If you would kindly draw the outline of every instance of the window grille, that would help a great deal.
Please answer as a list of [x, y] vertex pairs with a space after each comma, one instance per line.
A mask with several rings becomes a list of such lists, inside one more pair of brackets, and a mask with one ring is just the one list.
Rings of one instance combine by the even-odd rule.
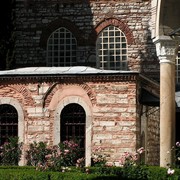
[[51, 34], [48, 40], [47, 45], [47, 66], [63, 66], [61, 67], [68, 66], [74, 66], [77, 64], [76, 59], [76, 53], [77, 43], [75, 38], [71, 32], [65, 28], [63, 27], [61, 27]]
[[18, 136], [18, 114], [16, 109], [12, 106], [7, 104], [2, 104], [4, 105], [0, 105], [0, 145], [5, 144], [3, 143], [7, 142], [9, 137], [13, 137]]
[[97, 55], [98, 59], [97, 63], [97, 67], [101, 69], [120, 70], [127, 70], [127, 41], [125, 36], [123, 32], [116, 27], [112, 26], [108, 26], [110, 27], [107, 27], [99, 34], [96, 45], [97, 47]]
[[64, 107], [61, 114], [61, 142], [65, 141], [66, 140], [71, 140], [78, 141], [80, 146], [83, 150], [84, 152], [85, 146], [85, 121], [86, 117], [84, 109], [79, 105], [74, 103], [73, 103]]

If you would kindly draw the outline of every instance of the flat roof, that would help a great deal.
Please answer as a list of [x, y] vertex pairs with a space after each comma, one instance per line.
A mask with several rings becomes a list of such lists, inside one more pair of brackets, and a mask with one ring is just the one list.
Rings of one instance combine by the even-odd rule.
[[30, 67], [14, 69], [10, 70], [6, 70], [0, 71], [0, 76], [4, 76], [9, 75], [7, 76], [20, 75], [57, 75], [62, 75], [85, 74], [120, 74], [124, 74], [139, 73], [136, 71], [129, 71], [111, 70], [103, 70], [90, 67], [82, 66], [74, 66], [72, 67]]

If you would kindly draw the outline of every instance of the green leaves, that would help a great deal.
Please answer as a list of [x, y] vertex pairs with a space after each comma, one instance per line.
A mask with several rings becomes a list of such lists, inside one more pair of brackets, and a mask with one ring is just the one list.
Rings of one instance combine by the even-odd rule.
[[0, 156], [0, 163], [3, 165], [18, 165], [18, 163], [20, 159], [22, 152], [22, 143], [19, 143], [18, 141], [18, 137], [9, 137], [8, 142], [5, 142], [0, 148], [1, 153]]
[[65, 141], [61, 143], [60, 143], [57, 145], [49, 148], [45, 142], [35, 142], [31, 144], [30, 144], [29, 148], [26, 152], [26, 158], [29, 166], [30, 165], [37, 167], [38, 170], [51, 170], [60, 171], [69, 170], [64, 167], [71, 166], [75, 166], [77, 162], [77, 161], [81, 156], [80, 149], [78, 144], [72, 141]]

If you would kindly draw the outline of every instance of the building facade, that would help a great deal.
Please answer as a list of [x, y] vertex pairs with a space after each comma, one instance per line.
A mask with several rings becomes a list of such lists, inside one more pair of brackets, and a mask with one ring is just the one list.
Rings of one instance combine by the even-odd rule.
[[[151, 38], [151, 0], [131, 0], [127, 1], [121, 0], [103, 1], [84, 0], [48, 1], [40, 0], [36, 1], [30, 0], [16, 0], [15, 17], [15, 37], [14, 69], [0, 72], [0, 110], [6, 119], [13, 119], [12, 125], [8, 125], [8, 120], [1, 125], [7, 129], [6, 133], [2, 130], [0, 135], [4, 138], [1, 143], [6, 140], [6, 135], [19, 135], [20, 141], [24, 142], [24, 153], [30, 143], [34, 141], [44, 141], [51, 145], [57, 144], [61, 141], [68, 139], [75, 138], [79, 139], [85, 150], [86, 165], [90, 165], [91, 161], [91, 154], [94, 148], [98, 147], [102, 147], [102, 153], [109, 155], [108, 161], [117, 165], [123, 152], [135, 152], [137, 148], [142, 146], [146, 148], [145, 158], [145, 162], [151, 164], [159, 165], [159, 106], [158, 102], [159, 92], [159, 63], [156, 56], [156, 50]], [[20, 162], [25, 165], [25, 158]], [[10, 115], [7, 113], [7, 108]]]

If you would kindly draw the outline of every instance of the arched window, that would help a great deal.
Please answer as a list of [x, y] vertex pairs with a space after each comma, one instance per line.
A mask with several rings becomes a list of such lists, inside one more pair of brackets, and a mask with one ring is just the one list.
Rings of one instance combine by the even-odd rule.
[[72, 103], [65, 106], [61, 113], [61, 118], [60, 133], [61, 131], [60, 138], [61, 142], [65, 141], [66, 140], [71, 140], [78, 141], [79, 144], [83, 151], [85, 150], [85, 125], [86, 115], [84, 110], [81, 105], [74, 103]]
[[77, 64], [76, 59], [76, 51], [77, 43], [75, 38], [71, 32], [70, 31], [63, 27], [61, 27], [52, 33], [49, 38], [47, 44], [47, 66], [62, 66], [60, 67], [69, 66], [74, 66]]
[[4, 144], [7, 141], [9, 137], [13, 137], [18, 136], [18, 115], [17, 111], [12, 105], [6, 104], [1, 104], [0, 107], [0, 145]]
[[114, 70], [127, 70], [127, 42], [126, 38], [124, 34], [121, 30], [116, 27], [112, 26], [107, 26], [99, 35], [96, 43], [97, 51], [97, 56], [98, 60], [97, 63], [97, 67], [101, 69]]

